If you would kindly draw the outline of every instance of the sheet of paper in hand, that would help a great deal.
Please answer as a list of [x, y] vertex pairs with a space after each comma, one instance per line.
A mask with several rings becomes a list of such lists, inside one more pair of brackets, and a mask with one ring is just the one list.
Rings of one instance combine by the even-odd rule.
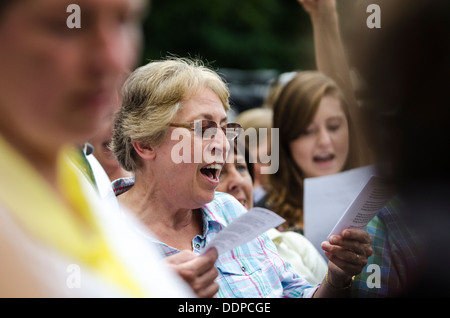
[[391, 200], [394, 195], [394, 190], [384, 183], [382, 178], [373, 175], [358, 195], [349, 206], [328, 236], [341, 234], [342, 231], [347, 228], [364, 228], [381, 209]]
[[215, 236], [213, 240], [202, 250], [200, 254], [204, 254], [211, 248], [216, 248], [219, 255], [229, 251], [236, 247], [244, 244], [260, 235], [268, 230], [281, 224], [286, 221], [284, 219], [272, 211], [259, 207], [255, 207], [232, 222]]
[[361, 191], [372, 175], [378, 174], [374, 166], [366, 166], [330, 175], [305, 179], [304, 198], [304, 235], [316, 248], [323, 257], [326, 258], [321, 247], [321, 243], [327, 239], [329, 233], [335, 226], [348, 207]]

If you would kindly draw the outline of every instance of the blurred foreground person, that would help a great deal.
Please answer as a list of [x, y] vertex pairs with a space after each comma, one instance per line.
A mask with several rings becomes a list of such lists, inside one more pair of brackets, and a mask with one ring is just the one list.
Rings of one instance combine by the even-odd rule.
[[362, 63], [358, 66], [369, 89], [370, 97], [367, 104], [369, 111], [368, 121], [372, 124], [371, 133], [377, 147], [380, 174], [386, 177], [397, 188], [397, 192], [403, 203], [400, 213], [406, 222], [402, 225], [419, 236], [421, 251], [418, 255], [420, 267], [406, 273], [406, 285], [400, 294], [405, 296], [436, 297], [449, 296], [450, 272], [449, 274], [450, 259], [448, 255], [450, 238], [450, 170], [447, 162], [448, 126], [450, 111], [447, 94], [450, 70], [450, 1], [424, 0], [413, 1], [397, 0], [383, 3], [382, 28], [372, 33], [364, 32], [358, 54]]
[[101, 166], [105, 171], [108, 177], [110, 183], [119, 178], [132, 177], [131, 173], [126, 171], [120, 166], [111, 149], [110, 148], [110, 144], [112, 139], [113, 129], [114, 113], [104, 118], [97, 132], [94, 136], [89, 139], [89, 143], [93, 146], [94, 149], [92, 154], [97, 160]]
[[0, 297], [188, 297], [194, 294], [180, 279], [162, 264], [160, 259], [131, 229], [139, 226], [134, 219], [114, 216], [98, 201], [93, 189], [75, 165], [80, 159], [80, 152], [72, 145], [81, 145], [94, 133], [112, 105], [120, 75], [134, 67], [140, 42], [140, 16], [145, 2], [138, 0], [78, 0], [83, 19], [82, 29], [69, 29], [65, 23], [69, 15], [66, 11], [71, 1], [51, 0], [1, 1], [0, 10], [0, 252]]

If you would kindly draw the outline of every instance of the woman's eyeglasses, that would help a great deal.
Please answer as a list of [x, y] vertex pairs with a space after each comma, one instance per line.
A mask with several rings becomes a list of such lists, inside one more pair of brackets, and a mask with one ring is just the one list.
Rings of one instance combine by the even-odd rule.
[[[238, 138], [241, 133], [243, 129], [240, 124], [236, 123], [228, 123], [224, 125], [219, 127], [215, 121], [209, 120], [197, 120], [189, 123], [172, 123], [168, 126], [186, 128], [194, 131], [198, 135], [203, 138], [211, 137], [217, 133], [218, 128], [222, 129], [226, 137], [230, 142]], [[206, 133], [210, 136], [206, 136], [205, 134]]]

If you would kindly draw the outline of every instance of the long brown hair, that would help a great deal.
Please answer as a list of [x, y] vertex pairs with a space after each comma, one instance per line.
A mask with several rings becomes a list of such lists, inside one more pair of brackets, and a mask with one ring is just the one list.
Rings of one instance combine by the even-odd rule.
[[305, 131], [317, 112], [319, 103], [324, 96], [334, 96], [340, 99], [342, 108], [347, 118], [350, 139], [349, 152], [344, 170], [359, 167], [362, 163], [358, 154], [359, 150], [357, 136], [354, 125], [354, 120], [350, 115], [348, 105], [341, 90], [332, 79], [317, 71], [305, 71], [299, 73], [283, 88], [274, 104], [273, 128], [279, 128], [279, 168], [276, 173], [269, 175], [269, 184], [267, 188], [267, 206], [285, 219], [288, 227], [294, 227], [297, 223], [303, 231], [303, 194], [304, 174], [293, 159], [289, 146], [290, 142], [297, 138]]

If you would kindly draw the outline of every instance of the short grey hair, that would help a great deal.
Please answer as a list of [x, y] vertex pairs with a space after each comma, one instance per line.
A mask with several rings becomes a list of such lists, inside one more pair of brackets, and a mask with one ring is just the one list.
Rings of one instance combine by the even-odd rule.
[[182, 106], [182, 102], [194, 96], [200, 88], [208, 88], [218, 96], [226, 112], [230, 109], [229, 100], [229, 91], [226, 84], [215, 71], [205, 66], [203, 62], [199, 60], [180, 58], [170, 58], [162, 61], [154, 61], [138, 68], [126, 79], [122, 91], [122, 105], [114, 120], [114, 132], [111, 147], [121, 166], [128, 171], [135, 171], [138, 166], [137, 154], [132, 144], [133, 141], [142, 142], [154, 146], [158, 146], [166, 136], [168, 127]]

